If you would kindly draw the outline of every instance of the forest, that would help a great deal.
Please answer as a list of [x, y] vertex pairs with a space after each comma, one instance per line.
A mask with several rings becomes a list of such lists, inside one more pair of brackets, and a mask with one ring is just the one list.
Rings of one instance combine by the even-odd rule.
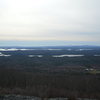
[[0, 47], [0, 93], [1, 95], [8, 94], [17, 94], [33, 96], [44, 98], [59, 97], [67, 97], [71, 99], [69, 100], [75, 100], [75, 98], [94, 98], [99, 100], [100, 98], [100, 47], [92, 46], [64, 46], [62, 47]]

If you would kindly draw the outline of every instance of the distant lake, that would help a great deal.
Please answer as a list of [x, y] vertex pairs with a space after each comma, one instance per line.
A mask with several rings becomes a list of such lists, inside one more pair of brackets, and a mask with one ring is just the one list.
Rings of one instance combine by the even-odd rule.
[[71, 55], [65, 54], [63, 55], [54, 55], [51, 57], [81, 57], [85, 55], [73, 55], [69, 54]]

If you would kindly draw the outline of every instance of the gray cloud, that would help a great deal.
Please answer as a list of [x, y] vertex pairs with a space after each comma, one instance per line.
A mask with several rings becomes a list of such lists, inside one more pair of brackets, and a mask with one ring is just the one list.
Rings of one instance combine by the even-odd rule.
[[100, 41], [100, 27], [99, 29], [100, 23], [100, 19], [99, 21], [100, 15], [99, 10], [100, 8], [99, 3], [100, 5], [100, 0], [0, 0], [0, 40], [45, 40], [67, 40], [80, 41], [78, 40], [87, 41]]

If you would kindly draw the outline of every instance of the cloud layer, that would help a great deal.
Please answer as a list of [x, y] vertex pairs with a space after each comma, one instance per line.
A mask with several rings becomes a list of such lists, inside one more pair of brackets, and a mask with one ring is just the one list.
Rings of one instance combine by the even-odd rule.
[[100, 8], [99, 3], [100, 5], [100, 0], [0, 0], [0, 40], [32, 40], [57, 40], [76, 41], [96, 41], [100, 42], [100, 27], [99, 29], [100, 23], [100, 19], [99, 21], [100, 15], [99, 10]]

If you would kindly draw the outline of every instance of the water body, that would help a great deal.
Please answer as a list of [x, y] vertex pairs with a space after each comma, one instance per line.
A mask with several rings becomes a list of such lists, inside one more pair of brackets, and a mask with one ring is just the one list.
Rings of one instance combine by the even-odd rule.
[[[41, 48], [39, 49], [32, 49], [20, 48], [21, 49], [17, 48], [8, 48], [10, 49], [6, 48], [7, 49], [3, 48], [0, 48], [0, 51], [21, 51], [34, 50], [42, 50], [55, 51], [68, 50], [68, 51], [75, 50], [70, 48], [68, 49], [52, 49], [54, 48], [46, 49]], [[81, 51], [92, 50], [94, 49], [77, 49], [74, 51]]]
[[6, 55], [0, 52], [0, 56], [8, 57], [12, 55]]
[[12, 48], [8, 49], [0, 48], [0, 51], [23, 51], [32, 50], [36, 50], [34, 49], [20, 49]]
[[43, 55], [28, 55], [28, 57], [43, 57]]
[[85, 51], [92, 50], [94, 49], [78, 49], [75, 51]]
[[81, 57], [85, 55], [71, 55], [65, 54], [63, 55], [54, 55], [51, 57]]

